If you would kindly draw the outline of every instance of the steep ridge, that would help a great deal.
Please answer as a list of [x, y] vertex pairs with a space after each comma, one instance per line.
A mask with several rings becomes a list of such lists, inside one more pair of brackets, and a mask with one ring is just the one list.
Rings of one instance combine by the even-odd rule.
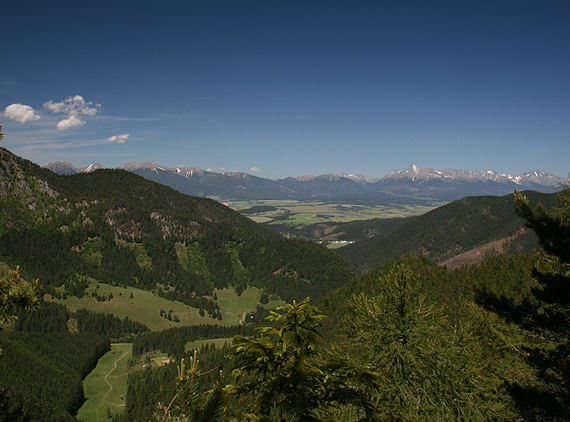
[[154, 291], [160, 295], [215, 312], [214, 305], [208, 297], [214, 287], [234, 286], [240, 292], [248, 285], [256, 285], [287, 300], [320, 295], [348, 281], [352, 275], [351, 269], [335, 254], [310, 242], [286, 239], [213, 200], [188, 196], [124, 170], [100, 170], [68, 176], [61, 176], [14, 155], [5, 149], [0, 149], [0, 260], [13, 266], [21, 265], [23, 274], [29, 278], [40, 278], [46, 291], [56, 294], [70, 294], [82, 296], [89, 279], [120, 285], [131, 285]]
[[[405, 254], [416, 254], [426, 256], [438, 262], [442, 262], [446, 260], [489, 242], [513, 236], [519, 232], [524, 225], [523, 220], [514, 214], [513, 194], [500, 197], [485, 196], [481, 197], [467, 197], [433, 210], [408, 222], [393, 230], [339, 249], [338, 253], [349, 262], [364, 269], [370, 269]], [[512, 238], [507, 247], [508, 252], [527, 252], [538, 245], [533, 233], [526, 231]], [[547, 194], [535, 192], [525, 192], [533, 203], [542, 202], [546, 207], [555, 203], [555, 194]], [[490, 248], [487, 253], [493, 253]]]

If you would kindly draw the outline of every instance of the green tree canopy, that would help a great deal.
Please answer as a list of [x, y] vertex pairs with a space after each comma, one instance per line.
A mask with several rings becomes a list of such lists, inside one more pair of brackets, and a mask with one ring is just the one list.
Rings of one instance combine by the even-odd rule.
[[380, 375], [363, 366], [350, 365], [345, 360], [338, 358], [327, 359], [323, 353], [319, 342], [321, 324], [325, 316], [320, 313], [318, 309], [310, 304], [308, 298], [300, 302], [295, 302], [276, 309], [283, 313], [272, 312], [268, 319], [274, 326], [257, 328], [260, 336], [256, 338], [235, 337], [234, 352], [230, 355], [235, 363], [234, 377], [238, 380], [237, 386], [229, 386], [228, 390], [237, 395], [249, 397], [253, 403], [253, 413], [241, 415], [242, 420], [279, 421], [316, 421], [326, 419], [338, 405], [350, 405], [356, 408], [359, 415], [373, 421], [376, 416], [374, 405], [368, 398], [367, 389], [373, 387], [375, 381]]
[[31, 283], [26, 282], [19, 274], [18, 266], [15, 271], [10, 271], [4, 276], [0, 278], [0, 325], [14, 320], [19, 311], [32, 308], [37, 304], [37, 300], [35, 293], [38, 287], [38, 280]]
[[393, 266], [386, 276], [379, 280], [379, 294], [370, 297], [364, 294], [355, 295], [349, 302], [345, 323], [347, 338], [346, 347], [357, 360], [370, 365], [385, 376], [379, 379], [379, 412], [383, 419], [411, 421], [428, 420], [483, 420], [504, 419], [508, 414], [503, 403], [496, 399], [501, 380], [490, 376], [489, 364], [480, 345], [467, 327], [450, 324], [442, 309], [431, 303], [420, 293], [418, 276], [401, 263]]

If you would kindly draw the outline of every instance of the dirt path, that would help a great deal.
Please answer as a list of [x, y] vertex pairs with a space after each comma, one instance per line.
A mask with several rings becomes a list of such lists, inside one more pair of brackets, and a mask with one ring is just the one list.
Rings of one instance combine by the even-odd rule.
[[104, 380], [105, 382], [109, 387], [108, 391], [105, 393], [104, 398], [106, 398], [113, 389], [113, 385], [108, 381], [108, 377], [117, 367], [117, 363], [125, 357], [129, 352], [125, 351], [122, 356], [115, 360], [113, 368], [108, 371], [105, 375]]

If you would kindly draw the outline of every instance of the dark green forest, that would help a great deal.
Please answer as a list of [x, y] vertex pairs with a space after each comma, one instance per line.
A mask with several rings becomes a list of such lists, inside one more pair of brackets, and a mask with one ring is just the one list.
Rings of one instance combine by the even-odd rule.
[[86, 333], [74, 334], [63, 332], [56, 333], [20, 332], [12, 332], [2, 331], [0, 335], [0, 344], [2, 351], [0, 358], [0, 384], [1, 388], [0, 407], [5, 415], [0, 414], [6, 420], [62, 421], [71, 420], [71, 415], [75, 414], [85, 400], [83, 389], [82, 380], [96, 365], [99, 358], [110, 349], [108, 338]]
[[[524, 227], [524, 219], [515, 214], [513, 206], [513, 194], [500, 197], [487, 196], [483, 197], [467, 197], [435, 209], [421, 216], [410, 219], [392, 229], [338, 250], [339, 255], [354, 265], [366, 270], [371, 270], [377, 266], [397, 258], [402, 255], [411, 253], [427, 256], [435, 261], [440, 262], [464, 252], [492, 241], [515, 235]], [[523, 253], [530, 252], [539, 245], [536, 236], [532, 231], [525, 231], [510, 243], [505, 253]], [[541, 202], [546, 207], [552, 206], [556, 201], [556, 195], [533, 192], [524, 192], [535, 203]]]
[[[309, 241], [286, 239], [212, 200], [187, 196], [131, 173], [119, 170], [105, 170], [70, 176], [59, 176], [0, 148], [0, 177], [5, 181], [0, 191], [0, 259], [13, 267], [20, 266], [22, 275], [28, 279], [40, 279], [44, 291], [52, 294], [83, 295], [89, 278], [116, 285], [136, 287], [155, 291], [160, 295], [217, 314], [217, 306], [210, 298], [213, 288], [234, 287], [239, 293], [249, 285], [259, 287], [288, 301], [309, 296], [318, 297], [339, 286], [352, 276], [352, 268], [335, 254]], [[204, 263], [200, 266], [183, 264], [187, 261]], [[55, 291], [63, 285], [64, 291]]]

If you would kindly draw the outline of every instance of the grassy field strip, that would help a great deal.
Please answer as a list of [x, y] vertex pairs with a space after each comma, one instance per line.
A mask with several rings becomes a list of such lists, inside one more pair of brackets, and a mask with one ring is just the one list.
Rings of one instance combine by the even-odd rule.
[[[113, 385], [109, 382], [108, 378], [113, 371], [117, 369], [117, 365], [119, 361], [120, 361], [124, 358], [129, 354], [129, 350], [125, 351], [121, 357], [114, 361], [113, 366], [113, 368], [111, 369], [106, 373], [104, 378], [105, 382], [109, 387], [108, 391], [105, 393], [104, 398], [108, 398], [106, 397], [111, 393], [113, 389]], [[122, 406], [124, 405], [120, 405], [118, 406]]]
[[232, 344], [233, 337], [228, 338], [218, 338], [214, 339], [196, 340], [185, 343], [185, 352], [197, 350], [199, 351], [201, 347], [207, 344], [213, 345], [219, 348], [223, 346], [225, 343]]
[[83, 382], [85, 394], [87, 400], [79, 410], [77, 417], [80, 421], [91, 422], [108, 421], [109, 414], [113, 416], [122, 412], [125, 404], [127, 389], [128, 362], [130, 358], [132, 350], [132, 344], [117, 343], [111, 345], [111, 350], [102, 357], [93, 371], [87, 376]]

